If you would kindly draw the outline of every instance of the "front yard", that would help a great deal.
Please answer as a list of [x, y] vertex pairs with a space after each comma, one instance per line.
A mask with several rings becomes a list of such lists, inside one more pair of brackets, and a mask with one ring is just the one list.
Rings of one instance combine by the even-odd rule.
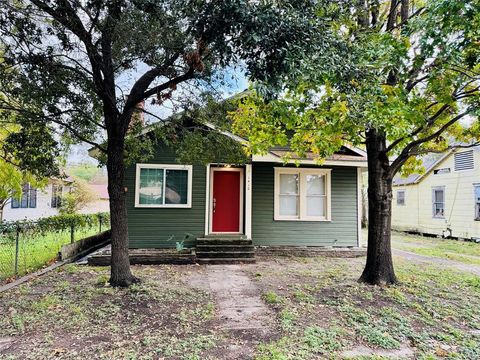
[[258, 296], [274, 318], [263, 325], [266, 329], [224, 328], [225, 320], [219, 314], [219, 305], [213, 291], [196, 287], [194, 279], [205, 276], [212, 267], [200, 266], [134, 266], [134, 272], [144, 281], [126, 290], [113, 289], [107, 285], [108, 269], [69, 265], [10, 291], [0, 294], [0, 359], [45, 359], [55, 357], [61, 359], [239, 359], [252, 358], [259, 360], [338, 358], [375, 359], [392, 357], [424, 359], [447, 358], [480, 359], [480, 277], [430, 265], [410, 263], [396, 256], [395, 263], [401, 285], [387, 288], [371, 287], [356, 283], [365, 259], [293, 258], [259, 258], [258, 264], [241, 266], [236, 270], [247, 276]]
[[445, 239], [432, 237], [427, 237], [407, 234], [399, 232], [392, 232], [392, 245], [394, 248], [411, 252], [421, 255], [431, 256], [449, 260], [451, 260], [471, 265], [480, 265], [480, 244], [473, 242], [449, 239]]

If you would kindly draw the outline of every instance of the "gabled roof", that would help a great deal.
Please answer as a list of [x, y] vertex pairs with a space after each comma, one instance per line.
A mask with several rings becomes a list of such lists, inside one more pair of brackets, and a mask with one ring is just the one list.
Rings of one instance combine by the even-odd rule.
[[[339, 151], [325, 159], [324, 158], [323, 164], [328, 165], [342, 165], [363, 167], [367, 167], [367, 156], [366, 152], [358, 148], [345, 143]], [[288, 162], [295, 162], [312, 164], [317, 162], [317, 156], [312, 152], [306, 153], [306, 158], [301, 158], [292, 152], [289, 147], [274, 147], [269, 151], [267, 155], [252, 155], [252, 162], [285, 162], [285, 157], [292, 160]], [[219, 131], [224, 135], [229, 137], [236, 141], [240, 142], [241, 144], [248, 145], [248, 140], [238, 136], [228, 131]], [[209, 128], [216, 129], [213, 124], [206, 124]]]
[[[365, 151], [361, 149], [345, 143], [340, 150], [326, 159], [322, 163], [325, 165], [337, 165], [361, 167], [367, 167], [367, 155]], [[292, 161], [289, 162], [308, 164], [317, 164], [317, 155], [308, 152], [306, 158], [300, 158], [292, 154], [290, 148], [286, 147], [276, 148], [269, 151], [267, 155], [252, 155], [252, 162], [264, 162], [268, 161], [273, 162], [285, 162], [285, 156], [288, 156]], [[203, 125], [211, 129], [218, 131], [222, 134], [244, 145], [248, 145], [248, 140], [229, 131], [219, 129], [213, 124], [208, 122]], [[139, 136], [145, 135], [155, 130], [155, 128], [160, 125], [158, 123], [154, 123], [147, 126], [140, 132]], [[244, 91], [227, 99], [239, 98], [248, 93], [248, 91]], [[97, 150], [94, 147], [89, 150], [89, 155], [95, 158]], [[180, 114], [172, 115], [177, 118]]]
[[[431, 173], [436, 168], [443, 162], [453, 154], [457, 152], [458, 149], [454, 149], [446, 152], [438, 156], [431, 158], [426, 158], [422, 159], [425, 170], [424, 174], [412, 174], [405, 178], [398, 176], [394, 177], [393, 184], [395, 186], [399, 186], [417, 184]], [[475, 151], [480, 151], [480, 147], [471, 147]]]

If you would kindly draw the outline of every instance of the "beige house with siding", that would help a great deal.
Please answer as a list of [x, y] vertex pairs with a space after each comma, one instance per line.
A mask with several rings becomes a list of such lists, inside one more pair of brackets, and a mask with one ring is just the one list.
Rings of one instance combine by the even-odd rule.
[[392, 209], [392, 229], [404, 231], [412, 231], [427, 234], [438, 235], [446, 237], [451, 236], [457, 238], [471, 239], [480, 238], [480, 148], [474, 148], [458, 149], [447, 153], [426, 165], [426, 171], [422, 175], [414, 174], [406, 178], [399, 178], [394, 179]]

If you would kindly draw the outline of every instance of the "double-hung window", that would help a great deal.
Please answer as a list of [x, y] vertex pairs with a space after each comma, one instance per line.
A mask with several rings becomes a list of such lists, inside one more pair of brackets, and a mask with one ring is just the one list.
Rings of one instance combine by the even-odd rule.
[[51, 207], [54, 208], [60, 208], [61, 206], [62, 189], [62, 185], [54, 184], [52, 184], [52, 190]]
[[432, 189], [432, 197], [433, 213], [433, 217], [436, 218], [444, 218], [445, 210], [445, 188], [443, 187], [436, 187]]
[[475, 184], [474, 187], [474, 195], [475, 211], [475, 215], [474, 219], [476, 220], [480, 220], [480, 184]]
[[397, 190], [397, 200], [396, 202], [398, 206], [404, 206], [405, 204], [405, 190]]
[[135, 207], [162, 208], [191, 208], [192, 183], [192, 165], [186, 165], [150, 164], [137, 164], [136, 171]]
[[31, 186], [31, 185], [27, 183], [22, 186], [22, 196], [20, 200], [16, 199], [17, 198], [12, 198], [11, 203], [11, 207], [14, 208], [36, 208], [37, 200], [37, 189]]
[[296, 168], [275, 168], [275, 179], [274, 220], [281, 220], [327, 221], [331, 219], [330, 208], [330, 169]]

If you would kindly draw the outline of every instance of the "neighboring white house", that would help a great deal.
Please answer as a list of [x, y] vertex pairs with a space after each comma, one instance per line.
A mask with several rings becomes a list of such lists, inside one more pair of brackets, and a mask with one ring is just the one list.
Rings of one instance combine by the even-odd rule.
[[26, 184], [23, 186], [22, 197], [20, 200], [10, 199], [3, 209], [3, 220], [5, 221], [26, 220], [24, 219], [33, 220], [44, 217], [58, 215], [60, 204], [60, 199], [62, 194], [70, 191], [71, 185], [73, 180], [70, 178], [62, 180], [52, 179], [44, 189], [37, 189], [30, 186], [30, 184]]
[[392, 228], [404, 231], [413, 231], [421, 233], [470, 239], [471, 238], [480, 238], [480, 147], [450, 151], [426, 166], [426, 171], [423, 175], [415, 174], [403, 179], [398, 177], [394, 180], [392, 210]]
[[[22, 198], [20, 200], [10, 199], [3, 209], [3, 215], [2, 219], [5, 221], [28, 220], [33, 220], [49, 216], [58, 215], [61, 202], [61, 196], [71, 190], [73, 182], [72, 178], [69, 177], [63, 180], [52, 179], [44, 189], [36, 189], [27, 184], [23, 186]], [[91, 191], [95, 194], [96, 200], [90, 203], [79, 211], [84, 214], [103, 212], [109, 212], [109, 198], [106, 184], [88, 184]]]

